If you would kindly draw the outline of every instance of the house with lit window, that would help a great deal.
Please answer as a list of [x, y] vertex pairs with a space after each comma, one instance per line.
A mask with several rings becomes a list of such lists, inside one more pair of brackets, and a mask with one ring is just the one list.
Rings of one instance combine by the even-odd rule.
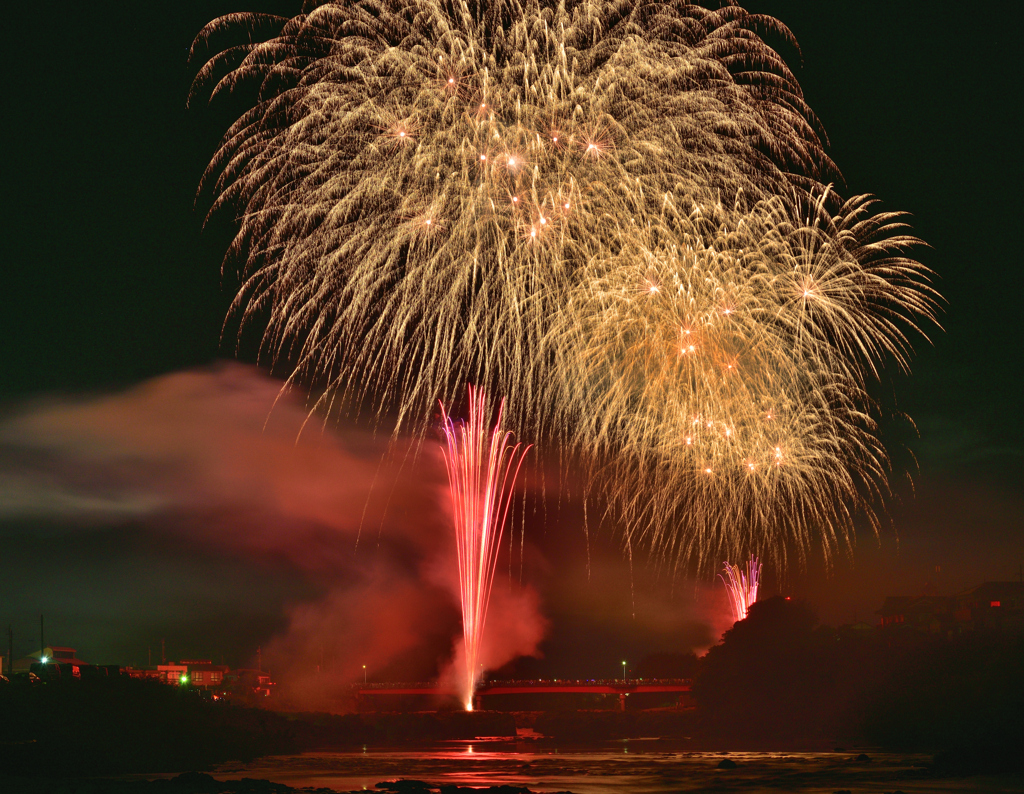
[[228, 666], [212, 664], [209, 660], [181, 661], [188, 669], [189, 684], [196, 687], [207, 689], [219, 688], [223, 683], [225, 677], [229, 670]]
[[1024, 633], [1024, 583], [1011, 581], [993, 581], [984, 583], [954, 596], [955, 606], [954, 615], [957, 627], [962, 631], [994, 631], [1004, 633]]
[[902, 629], [923, 633], [944, 633], [950, 630], [953, 622], [954, 602], [952, 598], [944, 596], [924, 595], [920, 596], [888, 596], [882, 606], [876, 613], [879, 617], [878, 627], [889, 630]]
[[984, 582], [954, 596], [923, 595], [919, 596], [889, 596], [877, 612], [879, 629], [890, 632], [910, 631], [922, 633], [954, 635], [978, 631], [1006, 633], [1024, 633], [1024, 582]]
[[209, 660], [182, 660], [177, 663], [158, 665], [156, 669], [160, 680], [165, 683], [176, 685], [186, 684], [193, 687], [204, 689], [216, 689], [222, 685], [229, 668], [224, 665], [215, 665]]

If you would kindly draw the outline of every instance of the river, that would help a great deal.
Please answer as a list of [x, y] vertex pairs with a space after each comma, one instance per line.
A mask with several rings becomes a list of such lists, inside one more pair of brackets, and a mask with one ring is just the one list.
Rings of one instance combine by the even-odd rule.
[[[869, 761], [855, 761], [856, 753], [710, 753], [681, 751], [658, 741], [630, 740], [588, 750], [540, 746], [532, 742], [452, 742], [440, 747], [403, 750], [366, 748], [355, 752], [322, 752], [266, 757], [246, 765], [226, 764], [212, 773], [219, 779], [260, 778], [295, 787], [329, 788], [338, 791], [374, 790], [378, 782], [403, 778], [427, 781], [432, 784], [483, 787], [503, 784], [526, 787], [537, 792], [569, 791], [575, 794], [667, 794], [671, 792], [808, 792], [828, 794], [845, 790], [860, 794], [890, 792], [1024, 792], [1024, 779], [1016, 775], [935, 779], [924, 769], [932, 758], [927, 755], [871, 753]], [[726, 757], [737, 766], [731, 769], [718, 768]]]

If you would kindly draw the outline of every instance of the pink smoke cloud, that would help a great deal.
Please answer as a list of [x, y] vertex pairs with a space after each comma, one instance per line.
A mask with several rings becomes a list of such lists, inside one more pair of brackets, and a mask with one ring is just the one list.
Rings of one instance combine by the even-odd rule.
[[[319, 595], [284, 606], [286, 628], [268, 643], [263, 657], [290, 686], [304, 707], [317, 707], [363, 674], [363, 664], [376, 676], [388, 674], [431, 676], [450, 663], [460, 637], [454, 546], [448, 514], [446, 475], [439, 455], [429, 441], [417, 456], [405, 439], [311, 419], [298, 393], [281, 393], [281, 383], [240, 364], [222, 364], [210, 369], [172, 373], [116, 394], [76, 400], [49, 401], [27, 406], [0, 420], [0, 518], [48, 517], [81, 530], [130, 520], [149, 531], [182, 540], [199, 553], [249, 560], [256, 566], [287, 567], [301, 574]], [[535, 590], [516, 584], [511, 593], [497, 586], [489, 629], [488, 660], [497, 664], [519, 655], [536, 653], [546, 626]]]

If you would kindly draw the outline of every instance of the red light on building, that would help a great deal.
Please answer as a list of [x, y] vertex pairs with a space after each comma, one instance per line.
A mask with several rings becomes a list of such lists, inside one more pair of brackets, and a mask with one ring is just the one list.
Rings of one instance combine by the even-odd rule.
[[1001, 606], [1001, 602], [997, 600], [994, 600], [990, 602], [990, 606], [993, 607], [999, 607]]

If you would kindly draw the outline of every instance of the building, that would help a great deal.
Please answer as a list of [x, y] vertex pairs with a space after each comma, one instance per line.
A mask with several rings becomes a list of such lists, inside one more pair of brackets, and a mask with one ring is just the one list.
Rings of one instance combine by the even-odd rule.
[[275, 685], [272, 681], [269, 672], [251, 669], [239, 669], [232, 673], [234, 687], [240, 694], [251, 695], [256, 698], [269, 697]]
[[1009, 581], [999, 582], [993, 581], [984, 583], [954, 596], [955, 608], [954, 616], [957, 628], [961, 631], [994, 631], [1004, 633], [1024, 633], [1024, 583]]
[[181, 660], [177, 664], [173, 663], [155, 666], [156, 675], [140, 675], [135, 677], [156, 677], [164, 683], [178, 686], [184, 684], [202, 689], [220, 689], [230, 669], [224, 665], [215, 665], [209, 660]]
[[14, 662], [14, 672], [27, 672], [31, 670], [33, 664], [48, 663], [64, 664], [79, 668], [92, 666], [88, 663], [76, 657], [76, 649], [64, 647], [48, 646], [40, 652], [35, 652]]
[[185, 668], [184, 674], [189, 685], [204, 689], [215, 689], [222, 686], [225, 678], [229, 671], [228, 667], [224, 665], [215, 665], [209, 660], [183, 660], [178, 663]]
[[124, 674], [134, 678], [151, 679], [173, 686], [187, 686], [191, 688], [209, 691], [216, 697], [222, 696], [247, 702], [270, 696], [275, 686], [269, 673], [261, 670], [245, 669], [231, 670], [227, 665], [217, 665], [206, 659], [193, 660], [181, 660], [176, 663], [163, 664], [145, 668], [124, 668]]
[[952, 628], [954, 607], [954, 602], [951, 597], [930, 595], [920, 596], [888, 596], [882, 606], [876, 613], [879, 617], [879, 628], [898, 627], [924, 633], [943, 634]]
[[1024, 582], [985, 582], [953, 596], [924, 595], [918, 596], [889, 596], [876, 613], [879, 617], [878, 627], [885, 630], [904, 630], [922, 633], [951, 635], [979, 631], [1010, 633], [1024, 633]]

